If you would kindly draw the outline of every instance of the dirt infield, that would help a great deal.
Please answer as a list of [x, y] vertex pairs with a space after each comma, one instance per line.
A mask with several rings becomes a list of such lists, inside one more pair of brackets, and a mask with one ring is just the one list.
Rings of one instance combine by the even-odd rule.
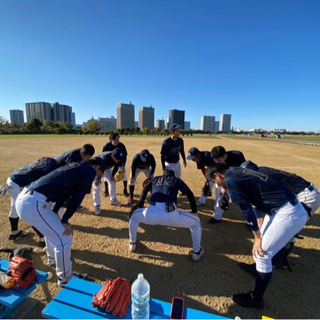
[[[83, 202], [86, 209], [75, 214], [70, 221], [75, 231], [72, 247], [73, 270], [88, 273], [91, 281], [103, 284], [106, 278], [124, 277], [132, 282], [141, 271], [151, 284], [151, 297], [170, 302], [173, 296], [184, 297], [186, 306], [232, 318], [239, 316], [243, 318], [261, 318], [262, 315], [273, 318], [320, 318], [319, 304], [320, 262], [320, 215], [318, 211], [300, 233], [305, 239], [297, 240], [290, 259], [291, 273], [287, 270], [275, 270], [270, 284], [265, 296], [265, 306], [263, 310], [241, 308], [234, 303], [230, 297], [232, 293], [245, 292], [253, 289], [254, 279], [238, 267], [238, 262], [254, 262], [251, 255], [253, 236], [246, 226], [241, 212], [238, 207], [231, 207], [224, 215], [223, 222], [217, 225], [208, 225], [207, 221], [212, 215], [214, 200], [210, 198], [205, 207], [200, 207], [199, 214], [203, 229], [202, 245], [206, 253], [204, 260], [198, 263], [191, 262], [187, 256], [191, 246], [190, 230], [160, 226], [140, 226], [138, 235], [139, 243], [136, 253], [129, 253], [128, 248], [128, 206], [118, 207], [110, 206], [108, 198], [102, 197], [102, 212], [100, 216], [94, 216], [92, 195], [87, 195]], [[281, 143], [262, 140], [246, 139], [184, 137], [186, 154], [191, 147], [210, 151], [215, 145], [222, 145], [228, 150], [241, 150], [247, 159], [262, 165], [278, 168], [298, 174], [310, 181], [319, 189], [320, 185], [320, 155], [318, 147]], [[4, 183], [13, 170], [44, 156], [53, 157], [65, 151], [79, 147], [86, 143], [92, 143], [96, 149], [96, 156], [108, 140], [107, 136], [92, 136], [76, 137], [60, 137], [0, 140], [0, 184]], [[135, 154], [146, 148], [154, 155], [157, 162], [156, 174], [161, 174], [160, 149], [164, 137], [123, 137], [119, 140], [126, 145], [128, 152], [127, 171], [130, 171], [131, 160]], [[0, 238], [2, 248], [7, 247], [36, 246], [37, 237], [34, 233], [13, 243], [6, 238], [10, 230], [8, 216], [10, 198], [0, 197], [1, 214], [0, 222], [3, 226]], [[27, 318], [41, 318], [41, 310], [60, 290], [56, 283], [56, 275], [44, 286], [40, 286], [30, 295], [36, 306], [23, 317]], [[182, 178], [199, 198], [204, 179], [194, 162], [188, 160], [188, 166], [182, 169]], [[37, 269], [54, 272], [53, 268], [47, 266], [45, 253], [32, 255]], [[178, 199], [178, 208], [190, 210], [187, 198], [183, 197]], [[118, 200], [124, 203], [126, 199], [122, 194], [123, 187], [121, 181], [117, 187]], [[135, 200], [140, 193], [143, 178], [140, 174], [135, 191]], [[24, 229], [31, 228], [22, 221], [19, 226]], [[1, 258], [8, 259], [8, 254], [0, 253]]]

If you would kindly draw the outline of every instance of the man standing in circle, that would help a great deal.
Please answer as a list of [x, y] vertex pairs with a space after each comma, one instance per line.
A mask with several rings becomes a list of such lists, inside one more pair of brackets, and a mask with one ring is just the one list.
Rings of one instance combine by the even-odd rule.
[[188, 166], [187, 165], [184, 148], [184, 142], [182, 138], [180, 138], [181, 129], [179, 128], [182, 126], [175, 123], [170, 126], [170, 132], [171, 136], [163, 141], [161, 151], [160, 153], [161, 155], [162, 170], [169, 169], [174, 171], [176, 177], [181, 179], [181, 168], [179, 155], [180, 153], [183, 160], [184, 167]]
[[145, 177], [150, 179], [154, 177], [153, 176], [155, 171], [156, 163], [153, 155], [149, 153], [148, 149], [143, 149], [140, 153], [135, 155], [132, 161], [130, 177], [129, 184], [130, 196], [127, 201], [127, 204], [131, 204], [133, 200], [133, 195], [135, 187], [136, 180], [139, 174], [142, 172], [144, 173]]

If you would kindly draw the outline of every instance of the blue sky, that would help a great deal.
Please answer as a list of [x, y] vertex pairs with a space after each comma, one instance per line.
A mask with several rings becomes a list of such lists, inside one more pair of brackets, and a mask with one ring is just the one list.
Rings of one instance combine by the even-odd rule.
[[134, 103], [137, 121], [139, 107], [152, 105], [155, 109], [155, 119], [166, 118], [170, 109], [185, 110], [185, 121], [191, 121], [191, 128], [200, 128], [201, 115], [214, 115], [218, 121], [222, 113], [232, 114], [231, 126], [245, 130], [256, 128], [270, 129], [275, 128], [288, 129], [292, 131], [319, 131], [320, 125], [320, 0], [154, 0], [9, 0], [1, 0], [0, 8], [0, 115], [9, 120], [9, 109], [25, 109], [25, 103], [38, 101], [58, 102], [72, 106], [78, 124], [91, 118], [116, 116], [116, 103]]

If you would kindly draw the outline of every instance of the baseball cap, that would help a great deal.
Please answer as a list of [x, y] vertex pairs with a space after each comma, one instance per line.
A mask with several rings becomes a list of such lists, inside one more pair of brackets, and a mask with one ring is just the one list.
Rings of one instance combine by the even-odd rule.
[[170, 127], [170, 131], [172, 131], [176, 130], [176, 129], [181, 127], [181, 125], [176, 124], [178, 123], [173, 123]]
[[200, 152], [197, 148], [193, 147], [194, 148], [189, 149], [187, 159], [189, 160], [193, 160], [196, 156], [197, 158], [198, 153]]
[[149, 158], [150, 153], [149, 152], [147, 149], [145, 149], [140, 152], [140, 157], [143, 162], [147, 162]]
[[229, 196], [227, 195], [225, 195], [218, 200], [218, 204], [221, 209], [225, 211], [229, 209]]
[[119, 148], [115, 148], [112, 152], [113, 156], [118, 160], [120, 161], [124, 161], [125, 157], [124, 151], [123, 150]]

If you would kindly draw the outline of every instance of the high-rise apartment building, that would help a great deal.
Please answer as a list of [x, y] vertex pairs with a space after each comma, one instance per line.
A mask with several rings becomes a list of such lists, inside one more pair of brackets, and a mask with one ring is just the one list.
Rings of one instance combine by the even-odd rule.
[[185, 115], [185, 111], [175, 109], [173, 110], [169, 110], [170, 125], [174, 123], [178, 123], [177, 124], [182, 126], [183, 129], [184, 127]]
[[206, 131], [214, 132], [215, 130], [215, 116], [202, 116], [201, 119], [201, 130]]
[[113, 117], [115, 116], [111, 116], [111, 118], [100, 118], [99, 116], [97, 121], [101, 123], [101, 129], [106, 131], [116, 129], [117, 124], [116, 122], [116, 118]]
[[191, 127], [191, 122], [189, 121], [185, 121], [184, 124], [184, 130], [189, 130]]
[[12, 125], [22, 125], [24, 122], [24, 115], [23, 110], [19, 110], [17, 109], [15, 110], [10, 110], [10, 121]]
[[161, 130], [165, 129], [165, 122], [163, 118], [162, 116], [162, 118], [157, 120], [156, 123], [156, 128], [159, 128]]
[[219, 131], [230, 131], [231, 127], [231, 114], [221, 114], [220, 116], [220, 120]]
[[67, 105], [60, 104], [57, 102], [51, 104], [52, 116], [52, 121], [56, 122], [60, 121], [61, 122], [68, 122], [72, 123], [71, 121], [72, 107], [71, 107]]
[[51, 104], [47, 102], [35, 102], [33, 103], [26, 103], [25, 106], [26, 106], [27, 122], [35, 118], [42, 122], [46, 120], [52, 121]]
[[139, 120], [138, 125], [141, 131], [144, 128], [148, 128], [151, 130], [155, 129], [154, 128], [154, 109], [151, 105], [150, 107], [140, 107], [139, 110]]
[[134, 108], [135, 107], [131, 102], [128, 104], [121, 103], [117, 104], [117, 128], [119, 129], [124, 128], [135, 129]]

